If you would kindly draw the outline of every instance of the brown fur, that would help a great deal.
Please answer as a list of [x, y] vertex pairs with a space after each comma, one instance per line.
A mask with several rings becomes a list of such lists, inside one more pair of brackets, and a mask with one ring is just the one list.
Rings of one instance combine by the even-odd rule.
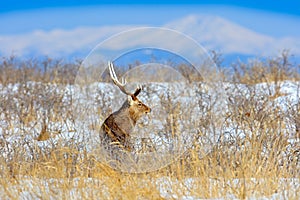
[[101, 127], [102, 131], [101, 136], [102, 141], [110, 143], [107, 145], [116, 144], [122, 148], [124, 148], [129, 151], [133, 150], [129, 142], [130, 134], [136, 123], [144, 114], [148, 113], [152, 110], [140, 101], [136, 96], [140, 91], [129, 96], [127, 101], [124, 102], [121, 108], [117, 111], [111, 114], [104, 122]]

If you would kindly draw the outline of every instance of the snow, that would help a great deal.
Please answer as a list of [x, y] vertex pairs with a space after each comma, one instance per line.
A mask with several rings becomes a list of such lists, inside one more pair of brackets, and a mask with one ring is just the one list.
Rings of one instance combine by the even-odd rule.
[[[81, 135], [87, 127], [86, 121], [101, 124], [109, 112], [121, 106], [125, 98], [113, 85], [105, 83], [95, 83], [84, 89], [71, 85], [62, 88], [54, 85], [46, 85], [45, 88], [49, 92], [58, 94], [63, 93], [63, 100], [66, 104], [70, 103], [70, 98], [72, 98], [75, 118], [75, 122], [67, 119], [63, 125], [58, 122], [48, 122], [48, 128], [54, 130], [58, 130], [62, 133], [51, 138], [51, 143], [55, 144], [60, 140], [66, 141], [75, 139], [81, 142], [84, 140]], [[201, 110], [199, 106], [195, 106], [201, 102], [204, 107], [209, 104], [212, 98], [218, 99], [220, 96], [214, 94], [215, 90], [207, 92], [207, 87], [204, 86], [202, 92], [197, 84], [192, 86], [188, 91], [186, 86], [182, 84], [175, 84], [162, 83], [158, 84], [148, 84], [145, 88], [145, 92], [141, 95], [140, 99], [145, 102], [152, 108], [153, 112], [149, 117], [143, 120], [144, 123], [151, 127], [154, 132], [150, 133], [150, 138], [152, 137], [154, 141], [158, 141], [157, 134], [163, 132], [166, 125], [164, 120], [155, 118], [155, 115], [169, 115], [161, 107], [168, 111], [176, 109], [175, 107], [167, 108], [169, 104], [181, 106], [178, 111], [180, 115], [190, 115], [190, 121], [185, 121], [181, 119], [180, 130], [182, 132], [198, 120], [200, 111], [205, 116], [205, 110]], [[216, 115], [216, 120], [221, 120], [223, 115], [227, 112], [229, 112], [227, 107], [228, 101], [227, 96], [235, 93], [242, 94], [247, 97], [255, 91], [258, 102], [265, 92], [271, 95], [275, 92], [276, 83], [270, 84], [263, 83], [252, 86], [241, 85], [233, 85], [229, 83], [224, 83], [221, 92], [225, 93], [219, 101], [218, 105], [214, 107]], [[273, 103], [266, 106], [274, 107], [278, 106], [287, 111], [287, 104], [292, 105], [299, 103], [299, 82], [286, 81], [279, 84], [280, 91], [283, 95], [275, 98]], [[20, 131], [20, 126], [17, 122], [16, 116], [12, 115], [11, 120], [15, 128], [11, 129], [11, 133], [7, 133], [5, 140], [9, 143], [20, 140], [23, 133], [34, 133], [26, 136], [28, 140], [34, 141], [40, 147], [45, 146], [50, 141], [37, 142], [33, 140], [41, 127], [38, 125], [32, 125], [32, 127], [24, 127]], [[20, 92], [18, 88], [25, 88], [19, 84], [10, 84], [5, 87], [1, 86], [0, 95], [5, 99], [9, 92], [16, 107], [20, 106], [20, 99], [17, 99], [15, 95]], [[210, 138], [214, 143], [219, 139], [221, 132], [234, 134], [241, 135], [240, 131], [236, 130], [235, 125], [232, 124], [224, 130], [218, 133], [214, 132], [214, 138]], [[3, 139], [3, 128], [9, 126], [2, 113], [0, 121], [1, 126], [0, 131], [0, 135]], [[39, 83], [28, 82], [26, 88], [38, 87]], [[139, 130], [138, 136], [144, 137], [149, 136], [149, 133]], [[32, 95], [30, 89], [23, 94], [28, 97]], [[96, 109], [102, 108], [99, 116]], [[189, 127], [187, 132], [194, 132]], [[185, 110], [185, 109], [193, 106], [193, 109]], [[46, 99], [42, 95], [40, 99]], [[91, 132], [91, 136], [96, 135]], [[289, 128], [294, 126], [292, 123]]]
[[[123, 171], [128, 171], [135, 164], [143, 166], [144, 168], [137, 167], [138, 172], [155, 170], [167, 165], [190, 148], [196, 135], [203, 130], [200, 119], [207, 114], [207, 106], [217, 105], [212, 109], [215, 113], [211, 126], [205, 129], [206, 133], [202, 138], [202, 152], [209, 153], [214, 146], [221, 141], [226, 143], [233, 141], [237, 138], [245, 138], [251, 131], [240, 130], [235, 122], [228, 120], [229, 124], [224, 127], [225, 115], [230, 112], [228, 105], [233, 101], [240, 101], [239, 95], [246, 97], [254, 97], [258, 105], [265, 109], [281, 108], [283, 112], [287, 112], [294, 106], [300, 105], [300, 82], [285, 81], [278, 83], [264, 83], [253, 85], [223, 83], [221, 88], [213, 88], [205, 84], [201, 87], [197, 84], [187, 86], [182, 84], [154, 83], [146, 85], [139, 98], [152, 108], [152, 113], [142, 119], [137, 129], [132, 134], [138, 149], [141, 145], [144, 137], [151, 141], [158, 153], [139, 154], [138, 159], [134, 156], [135, 163], [126, 162]], [[97, 128], [109, 114], [121, 105], [126, 97], [117, 90], [113, 85], [105, 83], [95, 83], [83, 88], [77, 85], [60, 86], [56, 85], [44, 85], [40, 83], [29, 82], [25, 84], [10, 84], [6, 86], [0, 85], [0, 99], [8, 104], [2, 106], [2, 110], [10, 109], [15, 110], [21, 109], [23, 100], [30, 99], [35, 92], [40, 92], [33, 104], [38, 111], [38, 121], [33, 121], [26, 124], [20, 121], [19, 113], [13, 112], [9, 117], [2, 112], [0, 116], [0, 143], [6, 144], [0, 146], [2, 159], [9, 160], [22, 150], [24, 160], [29, 160], [33, 158], [32, 149], [47, 152], [60, 146], [74, 146], [81, 152], [86, 151], [98, 155], [99, 151], [98, 135]], [[47, 98], [54, 102], [56, 97], [61, 97], [63, 104], [72, 107], [72, 113], [62, 113], [63, 124], [59, 121], [47, 121], [47, 129], [53, 133], [47, 141], [37, 141], [36, 139], [42, 128], [43, 114], [56, 109], [65, 109], [38, 104], [47, 102]], [[186, 188], [192, 187], [197, 178], [190, 178], [183, 181], [171, 180], [167, 177], [156, 180], [156, 185], [160, 190], [161, 196], [165, 198], [198, 199], [203, 199], [203, 197], [193, 196], [193, 194], [185, 194], [179, 197], [172, 193], [172, 187], [177, 184], [182, 185]], [[46, 180], [30, 177], [22, 178], [17, 186], [12, 186], [9, 190], [20, 188], [25, 185], [31, 190], [39, 191], [37, 183], [46, 184], [57, 180]], [[299, 145], [299, 138], [295, 138], [295, 122], [286, 117], [286, 126], [281, 130], [286, 134], [288, 143], [292, 146]], [[300, 184], [298, 179], [280, 179], [280, 183], [285, 187], [296, 191]], [[275, 193], [269, 196], [258, 197], [262, 199], [286, 199], [288, 190], [282, 193]], [[173, 120], [172, 124], [180, 121], [175, 136], [171, 137], [172, 133], [167, 131], [173, 128], [168, 126], [168, 120]], [[23, 191], [19, 199], [34, 198], [30, 192]], [[273, 101], [263, 105], [265, 95], [274, 96]], [[160, 165], [144, 166], [150, 159], [153, 164], [157, 159], [162, 161]], [[75, 199], [80, 199], [76, 191], [71, 189], [70, 196]], [[169, 118], [171, 112], [179, 113], [180, 118]], [[232, 193], [217, 199], [237, 198]], [[210, 179], [210, 185], [217, 184], [215, 179]], [[253, 183], [262, 181], [258, 179], [253, 179]], [[241, 181], [240, 179], [229, 184]], [[257, 199], [254, 193], [252, 198]], [[218, 103], [212, 104], [216, 99]], [[22, 91], [25, 87], [29, 89]], [[95, 128], [91, 129], [92, 124]], [[71, 120], [68, 116], [72, 116]], [[143, 129], [146, 125], [147, 129]]]

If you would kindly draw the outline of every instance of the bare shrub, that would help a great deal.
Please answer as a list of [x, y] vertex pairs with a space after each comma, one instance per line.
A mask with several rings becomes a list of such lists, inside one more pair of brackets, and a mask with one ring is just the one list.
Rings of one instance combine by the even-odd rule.
[[[0, 64], [0, 169], [0, 198], [7, 199], [45, 198], [54, 199], [58, 198], [73, 199], [131, 199], [135, 197], [139, 199], [155, 199], [172, 198], [179, 199], [188, 197], [195, 198], [273, 198], [299, 199], [299, 163], [300, 159], [299, 134], [300, 124], [299, 111], [299, 69], [289, 61], [289, 55], [285, 52], [278, 58], [234, 65], [231, 71], [227, 69], [222, 72], [222, 81], [226, 81], [223, 86], [226, 93], [226, 106], [224, 110], [226, 117], [223, 124], [217, 123], [214, 114], [215, 98], [206, 93], [202, 82], [195, 83], [194, 98], [197, 98], [198, 119], [194, 124], [197, 128], [197, 135], [192, 146], [182, 157], [166, 167], [150, 173], [130, 174], [117, 171], [102, 163], [98, 162], [94, 155], [90, 154], [84, 142], [90, 130], [98, 131], [97, 123], [104, 119], [78, 123], [81, 112], [89, 112], [88, 108], [81, 109], [74, 106], [74, 102], [79, 103], [66, 88], [72, 85], [79, 63], [67, 64], [47, 58], [42, 61], [35, 60], [21, 61], [14, 57], [4, 58]], [[165, 109], [169, 110], [164, 129], [171, 133], [169, 140], [176, 138], [181, 125], [181, 120], [191, 120], [190, 116], [180, 114], [182, 104], [171, 104], [171, 90], [159, 97]], [[114, 98], [97, 88], [95, 96], [97, 113], [112, 111], [109, 102]], [[216, 136], [217, 144], [213, 145], [206, 136], [212, 133]], [[203, 152], [203, 145], [212, 145], [210, 152]], [[287, 86], [297, 92], [292, 94], [285, 90]], [[147, 92], [145, 98], [152, 98]], [[291, 99], [289, 95], [295, 95]]]

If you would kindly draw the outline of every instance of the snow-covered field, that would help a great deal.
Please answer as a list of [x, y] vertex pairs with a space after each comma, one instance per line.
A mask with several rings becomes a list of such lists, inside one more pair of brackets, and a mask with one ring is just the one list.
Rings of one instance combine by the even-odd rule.
[[[186, 84], [174, 83], [153, 83], [145, 85], [143, 91], [138, 97], [152, 108], [152, 112], [141, 120], [132, 134], [132, 142], [137, 150], [116, 166], [112, 164], [111, 166], [124, 172], [154, 172], [177, 161], [178, 158], [187, 156], [193, 164], [196, 158], [201, 170], [205, 162], [201, 160], [208, 156], [220, 167], [222, 173], [207, 176], [202, 172], [191, 177], [182, 177], [175, 175], [150, 176], [148, 181], [147, 176], [129, 181], [141, 181], [151, 185], [161, 198], [172, 199], [203, 199], [207, 198], [232, 199], [244, 197], [250, 199], [297, 199], [300, 195], [299, 171], [300, 153], [300, 82], [287, 81], [278, 83], [265, 83], [250, 85], [224, 83], [214, 86], [201, 83]], [[126, 98], [113, 85], [105, 83], [95, 83], [86, 87], [71, 85], [67, 86], [29, 82], [20, 84], [0, 85], [0, 160], [2, 171], [2, 179], [10, 179], [12, 175], [16, 181], [0, 182], [0, 197], [4, 199], [16, 197], [20, 199], [39, 199], [48, 195], [47, 199], [56, 199], [60, 197], [67, 199], [81, 199], [102, 197], [115, 199], [113, 185], [107, 182], [110, 176], [92, 177], [75, 175], [70, 179], [51, 177], [44, 178], [22, 172], [11, 173], [12, 163], [48, 163], [47, 159], [64, 148], [63, 159], [71, 158], [76, 169], [78, 160], [84, 160], [83, 156], [92, 157], [97, 161], [109, 162], [113, 157], [105, 157], [98, 140], [98, 134], [102, 122], [111, 112], [117, 110]], [[239, 162], [249, 163], [252, 158], [258, 167], [253, 172], [245, 171], [244, 179], [239, 175], [240, 166], [248, 167]], [[266, 173], [267, 179], [257, 176], [267, 167], [273, 172], [272, 166], [280, 172], [273, 178]], [[225, 170], [234, 177], [222, 177]], [[241, 196], [237, 188], [243, 188], [245, 196]], [[270, 190], [267, 194], [265, 190], [270, 182]], [[149, 199], [144, 193], [140, 198]], [[76, 159], [73, 158], [73, 151], [76, 151]], [[222, 162], [232, 167], [227, 169]], [[244, 152], [253, 152], [246, 156]], [[207, 164], [209, 169], [214, 164]]]

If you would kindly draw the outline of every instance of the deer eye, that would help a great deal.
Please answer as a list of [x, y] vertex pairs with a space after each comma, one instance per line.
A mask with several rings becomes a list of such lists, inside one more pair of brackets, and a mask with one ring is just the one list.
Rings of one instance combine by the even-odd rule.
[[142, 106], [142, 103], [138, 103], [138, 106]]

